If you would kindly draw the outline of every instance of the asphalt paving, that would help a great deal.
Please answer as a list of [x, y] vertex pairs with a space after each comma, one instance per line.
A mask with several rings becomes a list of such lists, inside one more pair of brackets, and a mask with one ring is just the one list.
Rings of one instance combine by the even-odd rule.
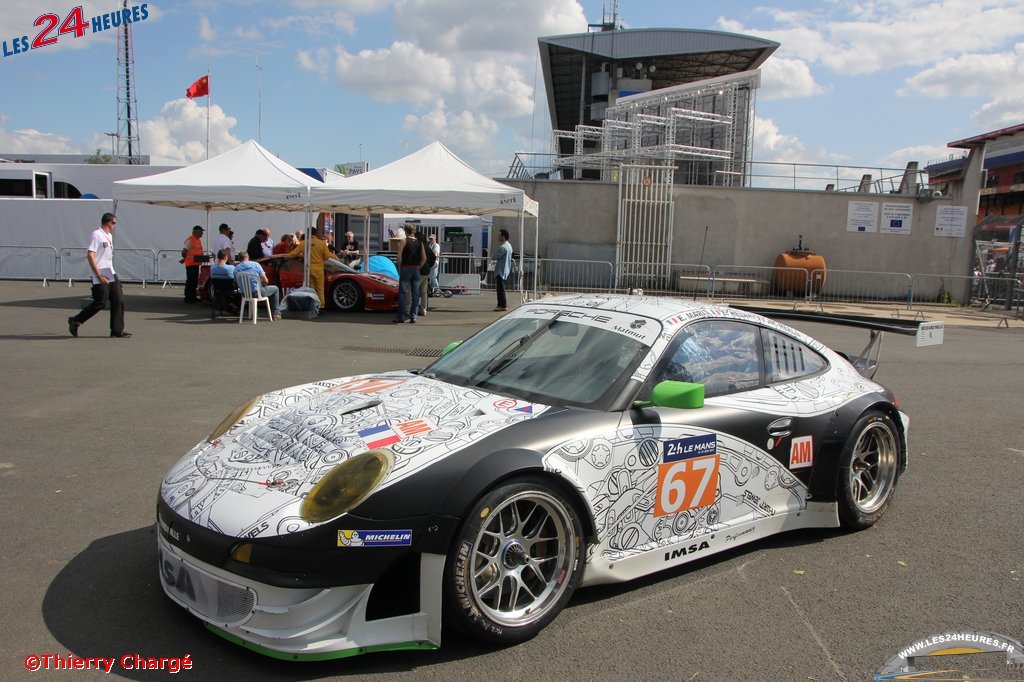
[[[909, 468], [886, 515], [876, 526], [863, 532], [804, 531], [785, 534], [627, 584], [581, 589], [556, 621], [531, 641], [507, 649], [484, 646], [449, 632], [438, 651], [372, 654], [323, 663], [285, 663], [248, 652], [214, 635], [162, 595], [156, 569], [154, 514], [158, 486], [166, 470], [234, 408], [255, 394], [320, 378], [427, 365], [450, 340], [465, 338], [500, 314], [493, 312], [493, 293], [442, 299], [415, 325], [395, 325], [386, 313], [325, 314], [314, 320], [247, 323], [211, 318], [208, 306], [183, 304], [181, 288], [127, 286], [127, 327], [132, 339], [109, 338], [106, 312], [93, 318], [71, 339], [66, 321], [90, 290], [81, 283], [0, 282], [0, 340], [4, 384], [0, 438], [0, 584], [5, 601], [0, 612], [0, 678], [7, 680], [68, 673], [25, 670], [26, 656], [188, 657], [192, 667], [179, 673], [200, 679], [549, 680], [661, 679], [684, 680], [863, 680], [908, 642], [950, 628], [973, 628], [1024, 638], [1024, 554], [1021, 540], [1024, 445], [1020, 425], [1024, 380], [1024, 323], [988, 317], [947, 326], [943, 345], [916, 349], [912, 338], [886, 335], [877, 379], [894, 389], [911, 418]], [[840, 350], [859, 350], [867, 339], [864, 330], [800, 323], [795, 325]], [[169, 672], [130, 670], [119, 664], [112, 673], [134, 680]]]

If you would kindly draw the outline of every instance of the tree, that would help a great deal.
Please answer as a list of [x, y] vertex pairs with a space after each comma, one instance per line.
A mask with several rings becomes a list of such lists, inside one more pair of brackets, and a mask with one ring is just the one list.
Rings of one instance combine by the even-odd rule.
[[112, 158], [110, 155], [102, 154], [99, 148], [97, 148], [96, 153], [92, 156], [87, 158], [85, 163], [94, 164], [108, 164], [112, 163]]

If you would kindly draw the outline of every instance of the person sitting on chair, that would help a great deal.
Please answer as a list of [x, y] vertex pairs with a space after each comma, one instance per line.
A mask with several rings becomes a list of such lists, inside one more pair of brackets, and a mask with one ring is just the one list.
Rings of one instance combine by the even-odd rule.
[[216, 263], [210, 266], [209, 276], [210, 280], [210, 286], [208, 292], [213, 306], [217, 310], [231, 314], [238, 313], [237, 294], [234, 280], [235, 266], [228, 263], [228, 253], [222, 249], [216, 253]]
[[274, 312], [274, 319], [281, 319], [281, 314], [279, 310], [279, 288], [274, 285], [270, 285], [267, 277], [262, 267], [259, 263], [250, 260], [248, 252], [243, 251], [238, 254], [239, 261], [235, 268], [235, 274], [250, 273], [257, 275], [260, 283], [259, 289], [253, 289], [253, 293], [257, 293], [270, 299], [271, 308]]

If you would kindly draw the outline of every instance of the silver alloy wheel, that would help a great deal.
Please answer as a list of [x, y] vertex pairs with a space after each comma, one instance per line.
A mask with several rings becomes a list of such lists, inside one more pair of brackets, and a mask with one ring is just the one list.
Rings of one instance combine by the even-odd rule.
[[873, 513], [885, 505], [895, 485], [898, 469], [898, 450], [892, 430], [886, 426], [885, 422], [875, 422], [868, 425], [860, 434], [854, 447], [849, 474], [849, 488], [853, 502], [861, 513], [868, 514]]
[[472, 576], [469, 587], [472, 600], [488, 618], [497, 623], [511, 627], [533, 623], [543, 617], [558, 601], [569, 585], [578, 540], [569, 512], [559, 500], [542, 491], [528, 491], [510, 497], [490, 512], [473, 543]]
[[348, 281], [341, 281], [333, 288], [332, 293], [333, 302], [338, 309], [344, 311], [348, 311], [353, 309], [358, 305], [361, 298], [361, 292], [359, 288], [355, 283]]

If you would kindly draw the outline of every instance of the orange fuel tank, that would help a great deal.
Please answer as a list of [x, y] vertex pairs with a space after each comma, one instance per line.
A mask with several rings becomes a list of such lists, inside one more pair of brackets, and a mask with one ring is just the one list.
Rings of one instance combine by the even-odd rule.
[[827, 269], [825, 259], [820, 255], [814, 252], [798, 248], [780, 253], [775, 260], [773, 275], [773, 283], [776, 289], [783, 292], [799, 296], [805, 295], [805, 290], [809, 277], [811, 292], [818, 295], [825, 282]]

